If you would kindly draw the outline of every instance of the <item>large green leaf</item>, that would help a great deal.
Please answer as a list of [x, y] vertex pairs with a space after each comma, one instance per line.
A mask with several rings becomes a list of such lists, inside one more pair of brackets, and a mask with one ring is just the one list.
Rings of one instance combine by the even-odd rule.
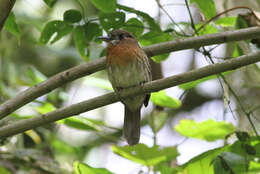
[[157, 24], [155, 20], [150, 16], [148, 14], [141, 11], [137, 10], [133, 8], [118, 4], [117, 5], [118, 8], [127, 12], [133, 13], [142, 18], [143, 20], [143, 22], [147, 23], [150, 28], [150, 31], [161, 32], [161, 29], [159, 24]]
[[214, 174], [221, 174], [238, 173], [246, 173], [246, 166], [248, 165], [247, 162], [246, 158], [237, 154], [229, 152], [222, 152], [214, 161]]
[[218, 139], [224, 139], [226, 135], [234, 131], [235, 131], [235, 127], [230, 123], [227, 123], [223, 121], [217, 122], [212, 119], [207, 120], [202, 122], [196, 122], [193, 120], [181, 120], [179, 124], [175, 126], [175, 130], [181, 134], [182, 135], [188, 137], [200, 139], [208, 141], [214, 141]]
[[87, 44], [85, 30], [84, 26], [78, 26], [74, 29], [73, 33], [74, 43], [76, 47], [82, 58], [85, 58], [83, 59], [88, 60], [87, 55], [86, 57], [87, 53]]
[[75, 174], [113, 174], [113, 173], [104, 168], [95, 168], [88, 165], [84, 163], [81, 163], [77, 161], [75, 161], [73, 165], [74, 167]]
[[[51, 43], [52, 44], [59, 40], [60, 39], [64, 36], [68, 34], [73, 30], [73, 26], [63, 21], [55, 20], [53, 21], [51, 21], [46, 24], [41, 34], [39, 42], [43, 44], [46, 44], [51, 40], [50, 44]], [[54, 38], [51, 37], [55, 36], [54, 37]]]
[[102, 35], [102, 29], [99, 24], [95, 23], [90, 23], [90, 22], [84, 25], [84, 26], [86, 38], [87, 42], [89, 42], [93, 40], [97, 39], [98, 42], [99, 41], [101, 40], [99, 38], [98, 40], [97, 37]]
[[113, 13], [100, 13], [99, 16], [100, 23], [102, 26], [106, 31], [110, 31], [112, 29], [117, 29], [123, 26], [124, 26], [125, 20], [125, 14], [122, 12], [117, 12]]
[[147, 166], [153, 166], [158, 164], [162, 162], [169, 161], [176, 158], [178, 154], [176, 147], [166, 147], [161, 149], [160, 150], [158, 146], [150, 147], [145, 146], [147, 145], [142, 144], [138, 144], [134, 146], [127, 146], [121, 147], [114, 145], [112, 147], [113, 152], [114, 152], [125, 158], [140, 164]]
[[[141, 44], [145, 46], [146, 45], [150, 45], [152, 44], [164, 42], [172, 40], [173, 38], [170, 33], [165, 32], [157, 31], [152, 30], [152, 31], [145, 33], [139, 40]], [[169, 53], [165, 54], [164, 54], [157, 56], [152, 57], [152, 58], [155, 62], [160, 63], [162, 61], [167, 59], [169, 55]]]
[[212, 163], [213, 160], [221, 153], [225, 151], [228, 147], [229, 146], [225, 146], [223, 147], [211, 150], [208, 151], [201, 154], [192, 159], [188, 162], [183, 165], [184, 169], [184, 173], [187, 174], [214, 174], [214, 169]]
[[106, 13], [108, 13], [115, 12], [116, 10], [116, 8], [117, 0], [90, 0], [91, 3], [98, 9]]
[[164, 90], [160, 90], [162, 91], [156, 92], [151, 93], [151, 96], [150, 101], [154, 103], [154, 104], [159, 106], [171, 108], [176, 109], [180, 107], [181, 105], [181, 101], [178, 99], [173, 98], [167, 95], [165, 91]]
[[44, 1], [49, 7], [53, 7], [54, 5], [57, 1], [58, 0], [44, 0]]
[[81, 14], [78, 10], [72, 9], [65, 11], [63, 15], [63, 17], [64, 21], [72, 23], [76, 23], [80, 21], [82, 19], [82, 15]]
[[123, 28], [128, 31], [135, 35], [137, 37], [141, 36], [144, 31], [144, 26], [142, 22], [136, 18], [130, 18], [125, 24], [125, 26]]
[[190, 0], [191, 3], [196, 3], [200, 9], [203, 14], [205, 15], [206, 19], [210, 19], [212, 17], [216, 15], [216, 9], [215, 4], [213, 0]]
[[20, 31], [18, 26], [16, 22], [16, 18], [13, 12], [11, 12], [8, 17], [6, 21], [4, 26], [6, 30], [13, 34], [13, 35], [17, 37], [18, 41], [20, 42], [20, 36], [21, 38], [20, 33]]

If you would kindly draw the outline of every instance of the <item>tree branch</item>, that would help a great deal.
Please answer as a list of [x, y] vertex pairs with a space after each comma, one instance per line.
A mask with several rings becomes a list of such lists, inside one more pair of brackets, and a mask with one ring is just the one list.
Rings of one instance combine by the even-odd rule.
[[[175, 86], [184, 83], [196, 80], [210, 75], [217, 74], [227, 71], [236, 69], [260, 61], [260, 51], [252, 54], [242, 56], [235, 59], [228, 60], [221, 63], [218, 63], [184, 73], [157, 80], [147, 83], [142, 86], [138, 86], [133, 88], [127, 89], [120, 91], [120, 97], [125, 98], [129, 96], [133, 96], [138, 95], [145, 93], [154, 92], [163, 89]], [[2, 138], [14, 135], [36, 127], [62, 119], [85, 112], [110, 104], [117, 102], [119, 100], [114, 92], [112, 92], [107, 94], [66, 107], [29, 119], [22, 120], [6, 126], [0, 128], [0, 138]]]
[[[43, 82], [32, 87], [20, 93], [14, 98], [8, 100], [1, 105], [0, 106], [0, 119], [5, 117], [19, 108], [39, 97], [45, 94], [66, 83], [82, 77], [88, 75], [105, 68], [105, 58], [103, 58], [84, 64], [82, 64], [57, 74]], [[244, 40], [256, 38], [260, 37], [260, 27], [252, 27], [250, 28], [237, 30], [235, 31], [229, 31], [220, 33], [201, 36], [183, 39], [180, 39], [168, 42], [161, 43], [152, 45], [144, 48], [144, 50], [148, 56], [153, 56], [180, 50], [189, 49], [193, 48], [197, 49], [202, 46], [225, 43], [228, 42]]]
[[6, 20], [14, 5], [15, 1], [16, 0], [0, 0], [0, 13], [1, 11], [0, 16], [0, 32], [3, 27]]

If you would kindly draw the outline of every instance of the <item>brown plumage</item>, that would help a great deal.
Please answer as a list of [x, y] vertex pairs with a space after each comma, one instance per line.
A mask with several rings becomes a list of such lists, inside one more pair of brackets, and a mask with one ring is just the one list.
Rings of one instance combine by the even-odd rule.
[[[108, 43], [107, 52], [107, 66], [108, 76], [111, 83], [116, 93], [121, 89], [129, 88], [140, 85], [151, 80], [151, 73], [148, 58], [145, 53], [139, 45], [137, 40], [135, 39], [133, 35], [126, 31], [122, 30], [115, 30], [107, 37], [100, 38]], [[121, 100], [125, 106], [124, 127], [124, 134], [126, 138], [129, 145], [134, 145], [139, 142], [140, 134], [140, 111], [143, 104], [148, 105], [150, 95], [144, 95], [136, 96]]]

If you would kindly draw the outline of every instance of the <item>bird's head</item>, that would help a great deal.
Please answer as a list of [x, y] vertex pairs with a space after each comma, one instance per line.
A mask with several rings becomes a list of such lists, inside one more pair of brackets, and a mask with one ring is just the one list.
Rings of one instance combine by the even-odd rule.
[[124, 30], [119, 29], [117, 30], [113, 30], [108, 36], [100, 37], [98, 38], [108, 43], [110, 43], [114, 45], [115, 45], [126, 39], [134, 39], [135, 41], [135, 37], [130, 33]]

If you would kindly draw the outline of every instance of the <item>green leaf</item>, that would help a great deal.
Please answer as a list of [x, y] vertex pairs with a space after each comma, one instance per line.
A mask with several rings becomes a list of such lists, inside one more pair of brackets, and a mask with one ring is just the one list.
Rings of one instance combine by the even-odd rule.
[[144, 22], [150, 27], [150, 31], [158, 32], [162, 32], [161, 31], [160, 25], [155, 22], [154, 18], [153, 18], [146, 13], [143, 12], [130, 7], [125, 6], [118, 4], [117, 5], [118, 9], [123, 10], [127, 12], [136, 14], [138, 16], [143, 19], [143, 23]]
[[[161, 32], [151, 31], [146, 33], [139, 39], [141, 44], [145, 46], [146, 45], [150, 45], [152, 44], [164, 42], [172, 40], [173, 38], [170, 33]], [[158, 63], [167, 59], [169, 55], [169, 53], [165, 54], [163, 54], [159, 56], [156, 56], [152, 57], [153, 60]]]
[[221, 25], [223, 27], [231, 27], [235, 26], [237, 19], [237, 17], [235, 16], [227, 16], [229, 17], [225, 17], [219, 18], [220, 19], [216, 20], [216, 23], [215, 21], [216, 25]]
[[199, 123], [194, 121], [195, 120], [181, 120], [179, 125], [176, 125], [174, 129], [182, 135], [188, 137], [200, 139], [208, 141], [214, 141], [218, 139], [224, 139], [226, 135], [230, 133], [235, 131], [235, 127], [230, 123], [227, 123], [223, 121], [217, 122], [212, 119], [210, 119]]
[[59, 120], [58, 123], [67, 125], [68, 126], [79, 130], [94, 131], [100, 131], [99, 125], [94, 122], [93, 121], [88, 119], [84, 117], [69, 117], [71, 118], [62, 119], [64, 120]]
[[201, 11], [205, 16], [207, 20], [216, 15], [216, 9], [215, 4], [213, 0], [190, 0], [190, 3], [196, 3], [200, 9]]
[[164, 90], [160, 90], [162, 91], [156, 92], [151, 93], [151, 96], [150, 101], [154, 103], [154, 104], [162, 107], [166, 107], [176, 109], [180, 107], [181, 105], [181, 101], [179, 99], [175, 99], [167, 95], [165, 91]]
[[19, 43], [20, 43], [21, 39], [20, 37], [21, 37], [20, 31], [18, 26], [16, 22], [16, 18], [13, 12], [11, 12], [6, 20], [6, 21], [4, 25], [5, 29], [11, 33], [15, 36], [16, 36]]
[[172, 168], [166, 165], [159, 165], [158, 168], [158, 172], [159, 170], [160, 174], [178, 174], [179, 171], [175, 168]]
[[115, 12], [116, 10], [116, 8], [117, 0], [90, 0], [91, 3], [98, 9], [104, 12], [104, 13], [108, 13]]
[[[47, 44], [50, 40], [51, 39], [51, 41], [50, 43], [52, 44], [59, 40], [60, 39], [64, 36], [68, 34], [73, 30], [73, 26], [63, 21], [55, 20], [53, 21], [51, 21], [46, 24], [41, 34], [39, 42], [42, 44]], [[54, 37], [55, 38], [50, 39], [52, 38], [50, 37]]]
[[53, 7], [54, 5], [57, 1], [58, 0], [44, 0], [44, 1], [49, 7]]
[[[199, 30], [198, 34], [199, 32], [199, 35], [213, 34], [218, 32], [218, 31], [215, 27], [210, 24], [208, 24], [205, 26], [200, 30]], [[199, 28], [203, 25], [201, 24], [202, 23], [198, 24], [194, 27], [198, 29]]]
[[74, 29], [73, 33], [74, 43], [76, 47], [82, 58], [85, 58], [83, 59], [88, 60], [87, 55], [86, 57], [87, 53], [87, 44], [85, 30], [84, 26], [78, 26]]
[[[246, 165], [247, 167], [246, 161], [247, 161], [244, 157], [234, 153], [228, 152], [223, 152], [216, 158], [219, 160], [215, 161], [218, 163], [214, 163], [214, 168], [215, 174], [228, 174], [232, 171], [234, 173], [246, 173]], [[221, 172], [221, 169], [225, 169], [223, 170]]]
[[232, 55], [232, 57], [236, 58], [237, 57], [244, 55], [242, 48], [240, 47], [238, 43], [234, 43], [234, 49]]
[[74, 167], [75, 174], [113, 174], [113, 173], [104, 168], [94, 168], [84, 163], [81, 163], [77, 161], [75, 161], [73, 165]]
[[[99, 36], [102, 36], [102, 28], [96, 23], [88, 23], [84, 25], [85, 33], [87, 42], [89, 42], [95, 39]], [[100, 41], [99, 38], [98, 41]]]
[[100, 88], [107, 90], [108, 90], [112, 91], [113, 89], [110, 82], [107, 80], [95, 77], [88, 76], [90, 77], [86, 77], [84, 80], [84, 84]]
[[219, 148], [211, 150], [210, 150], [199, 155], [192, 159], [188, 162], [183, 165], [184, 169], [184, 173], [187, 174], [204, 174], [206, 171], [206, 174], [214, 174], [214, 170], [213, 167], [212, 162], [217, 156], [228, 148], [228, 146], [224, 146], [224, 147]]
[[11, 172], [7, 170], [4, 166], [0, 165], [0, 173], [3, 174], [11, 174]]
[[247, 22], [246, 22], [242, 16], [238, 15], [235, 26], [235, 30], [236, 29], [248, 28]]
[[117, 12], [113, 13], [100, 13], [99, 16], [100, 23], [101, 25], [104, 29], [104, 30], [109, 31], [112, 29], [117, 29], [123, 26], [125, 22], [125, 14], [122, 12]]
[[128, 31], [135, 35], [137, 37], [141, 36], [144, 31], [144, 26], [142, 22], [136, 18], [130, 18], [125, 24], [125, 26], [123, 28]]
[[29, 79], [29, 85], [32, 86], [42, 82], [43, 81], [47, 79], [47, 77], [43, 74], [40, 72], [35, 68], [31, 66], [26, 69], [26, 74]]
[[46, 102], [41, 105], [43, 106], [36, 107], [36, 110], [41, 114], [45, 114], [49, 112], [54, 111], [56, 108], [50, 103]]
[[50, 143], [52, 150], [53, 148], [55, 153], [63, 155], [66, 154], [70, 156], [71, 159], [72, 157], [73, 156], [77, 156], [78, 159], [80, 157], [78, 156], [84, 155], [84, 154], [80, 148], [81, 147], [75, 147], [68, 144], [54, 136], [52, 136], [50, 140]]
[[80, 21], [82, 19], [82, 15], [81, 14], [78, 10], [72, 9], [65, 11], [63, 15], [63, 17], [64, 21], [72, 23], [76, 23]]
[[[188, 90], [195, 87], [199, 84], [206, 81], [210, 80], [215, 79], [219, 76], [217, 75], [213, 75], [209, 76], [193, 81], [185, 83], [184, 83], [178, 86], [180, 88], [184, 90]], [[222, 75], [226, 75], [231, 73], [232, 72], [234, 71], [228, 71], [223, 73], [222, 74]]]
[[160, 150], [158, 146], [150, 147], [145, 146], [147, 145], [142, 144], [138, 144], [134, 146], [127, 146], [121, 147], [114, 145], [112, 147], [113, 152], [125, 158], [140, 164], [147, 166], [153, 166], [158, 164], [162, 162], [169, 161], [176, 158], [178, 154], [176, 147], [166, 147]]
[[148, 122], [152, 129], [154, 133], [156, 133], [163, 127], [167, 120], [168, 116], [167, 112], [159, 110], [153, 109], [153, 110], [150, 117], [148, 117]]

